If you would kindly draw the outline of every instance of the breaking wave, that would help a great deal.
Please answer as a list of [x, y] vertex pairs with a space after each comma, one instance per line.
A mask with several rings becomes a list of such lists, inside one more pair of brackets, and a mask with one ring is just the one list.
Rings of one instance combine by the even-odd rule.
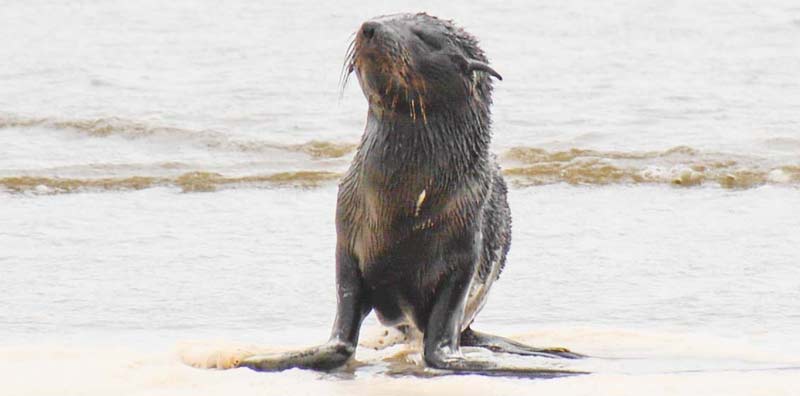
[[5, 177], [0, 179], [0, 185], [8, 191], [17, 193], [28, 192], [48, 194], [69, 193], [88, 191], [139, 190], [158, 186], [177, 187], [184, 192], [210, 192], [225, 188], [230, 188], [239, 186], [248, 187], [273, 187], [280, 186], [303, 187], [315, 187], [325, 182], [338, 179], [338, 173], [322, 171], [308, 171], [286, 172], [247, 176], [225, 176], [219, 173], [195, 171], [182, 174], [174, 177], [166, 176], [153, 177], [149, 176], [116, 177], [106, 178], [69, 178], [26, 176]]
[[540, 148], [518, 147], [510, 149], [503, 155], [505, 174], [518, 186], [542, 185], [562, 182], [578, 185], [639, 184], [668, 184], [678, 186], [716, 185], [726, 188], [746, 189], [766, 184], [800, 184], [800, 163], [776, 163], [764, 158], [724, 153], [704, 152], [685, 146], [680, 146], [664, 151], [638, 152], [624, 152], [575, 149], [563, 151], [548, 151]]
[[[277, 151], [301, 153], [307, 156], [291, 169], [275, 169], [270, 162], [259, 163], [243, 158], [236, 172], [216, 163], [187, 164], [182, 162], [129, 164], [109, 163], [84, 163], [61, 167], [0, 170], [0, 190], [16, 193], [54, 194], [87, 191], [137, 190], [160, 186], [177, 187], [186, 192], [205, 192], [238, 187], [314, 187], [334, 182], [341, 176], [345, 162], [358, 146], [353, 143], [314, 140], [299, 144], [284, 144], [255, 140], [236, 140], [224, 132], [209, 130], [193, 130], [153, 125], [116, 118], [65, 120], [4, 116], [0, 114], [0, 128], [30, 128], [39, 127], [63, 131], [71, 131], [95, 138], [118, 136], [131, 139], [157, 138], [167, 145], [194, 144], [210, 151], [255, 152], [269, 159]], [[543, 148], [520, 146], [503, 150], [498, 157], [512, 187], [520, 188], [560, 183], [576, 185], [657, 184], [683, 187], [702, 186], [716, 186], [733, 189], [748, 189], [767, 184], [800, 186], [800, 160], [795, 156], [783, 156], [782, 160], [751, 155], [704, 151], [682, 145], [662, 151], [605, 151], [575, 148], [564, 150], [548, 150]], [[334, 162], [318, 161], [335, 158], [342, 159]]]
[[141, 122], [131, 121], [115, 117], [105, 118], [65, 120], [46, 118], [29, 118], [0, 115], [0, 129], [16, 127], [20, 128], [43, 127], [59, 130], [74, 131], [92, 137], [100, 137], [119, 136], [132, 139], [137, 139], [158, 137], [192, 143], [214, 150], [266, 153], [278, 150], [303, 153], [317, 159], [342, 157], [355, 150], [356, 144], [330, 142], [313, 140], [299, 144], [284, 144], [262, 141], [247, 141], [231, 139], [228, 135], [220, 131], [208, 130], [193, 130], [173, 127], [149, 125]]

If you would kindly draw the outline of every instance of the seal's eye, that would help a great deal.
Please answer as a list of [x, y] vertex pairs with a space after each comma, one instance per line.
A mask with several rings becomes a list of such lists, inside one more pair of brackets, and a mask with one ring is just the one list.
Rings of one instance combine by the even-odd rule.
[[440, 37], [434, 35], [419, 29], [413, 29], [412, 32], [422, 41], [431, 48], [435, 50], [440, 50], [442, 47], [442, 42]]

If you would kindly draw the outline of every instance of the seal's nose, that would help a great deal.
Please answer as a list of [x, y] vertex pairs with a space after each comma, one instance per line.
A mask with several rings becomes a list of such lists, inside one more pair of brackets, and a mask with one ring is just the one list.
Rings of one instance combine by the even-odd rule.
[[365, 39], [369, 39], [373, 38], [377, 30], [378, 30], [380, 26], [379, 22], [369, 21], [363, 24], [361, 28], [361, 33]]

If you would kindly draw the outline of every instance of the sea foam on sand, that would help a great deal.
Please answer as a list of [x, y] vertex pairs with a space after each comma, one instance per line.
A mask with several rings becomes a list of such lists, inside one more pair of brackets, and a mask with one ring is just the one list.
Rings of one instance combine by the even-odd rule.
[[142, 352], [128, 347], [67, 345], [32, 345], [0, 346], [0, 394], [7, 395], [213, 395], [223, 394], [260, 395], [507, 395], [534, 394], [565, 395], [795, 395], [800, 384], [800, 364], [792, 356], [776, 356], [736, 342], [709, 338], [609, 329], [563, 329], [526, 334], [516, 338], [528, 342], [563, 344], [589, 354], [615, 353], [619, 355], [587, 360], [573, 367], [590, 369], [595, 374], [546, 380], [538, 380], [455, 375], [426, 378], [407, 376], [394, 377], [375, 372], [370, 366], [380, 365], [388, 352], [361, 347], [357, 356], [365, 366], [355, 369], [352, 375], [342, 376], [295, 369], [277, 373], [260, 373], [245, 369], [215, 370], [219, 368], [230, 368], [235, 360], [251, 354], [276, 352], [280, 349], [223, 341], [202, 341], [180, 342], [171, 350]]

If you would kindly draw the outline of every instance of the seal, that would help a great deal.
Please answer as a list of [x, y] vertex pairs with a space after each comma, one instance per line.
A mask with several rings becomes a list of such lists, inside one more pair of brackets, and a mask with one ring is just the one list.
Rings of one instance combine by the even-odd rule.
[[471, 329], [472, 322], [485, 303], [489, 291], [503, 269], [511, 239], [511, 218], [507, 198], [507, 188], [494, 157], [490, 152], [491, 128], [492, 79], [503, 80], [491, 66], [475, 38], [449, 21], [420, 13], [382, 16], [363, 23], [349, 49], [345, 65], [345, 79], [354, 72], [368, 103], [367, 122], [361, 141], [348, 172], [340, 182], [336, 214], [336, 258], [337, 312], [330, 339], [326, 344], [299, 351], [269, 355], [257, 355], [243, 360], [240, 365], [263, 371], [276, 371], [295, 367], [328, 370], [342, 366], [354, 355], [362, 321], [373, 309], [382, 323], [405, 332], [414, 331], [422, 333], [424, 362], [428, 367], [460, 373], [524, 376], [550, 376], [574, 372], [505, 366], [497, 362], [464, 357], [460, 352], [460, 346], [482, 347], [498, 352], [559, 358], [576, 358], [582, 356], [562, 348], [537, 348]]

